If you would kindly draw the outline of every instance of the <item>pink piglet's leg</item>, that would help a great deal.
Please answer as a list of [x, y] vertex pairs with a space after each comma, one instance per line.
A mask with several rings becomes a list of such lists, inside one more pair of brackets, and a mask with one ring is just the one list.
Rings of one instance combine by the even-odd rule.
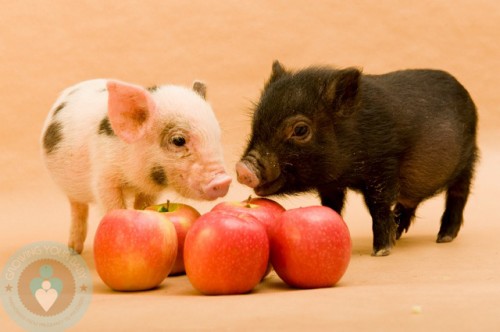
[[68, 246], [74, 250], [75, 252], [79, 254], [83, 251], [84, 243], [87, 233], [88, 206], [88, 204], [74, 201], [70, 200], [71, 218], [70, 234], [69, 237]]

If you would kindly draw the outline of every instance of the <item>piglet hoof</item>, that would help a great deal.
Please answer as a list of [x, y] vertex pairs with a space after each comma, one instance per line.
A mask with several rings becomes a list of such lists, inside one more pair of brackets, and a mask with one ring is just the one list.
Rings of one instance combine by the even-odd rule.
[[439, 235], [436, 241], [438, 243], [447, 243], [453, 241], [454, 237], [450, 235]]
[[408, 227], [401, 227], [401, 225], [398, 225], [398, 229], [397, 227], [395, 235], [395, 240], [399, 240], [403, 234], [404, 233], [408, 232]]
[[375, 248], [371, 256], [378, 257], [387, 256], [389, 255], [391, 251], [391, 247], [385, 247], [387, 248], [376, 249]]
[[83, 250], [84, 245], [83, 242], [75, 241], [70, 240], [68, 244], [69, 249], [72, 254], [81, 254]]

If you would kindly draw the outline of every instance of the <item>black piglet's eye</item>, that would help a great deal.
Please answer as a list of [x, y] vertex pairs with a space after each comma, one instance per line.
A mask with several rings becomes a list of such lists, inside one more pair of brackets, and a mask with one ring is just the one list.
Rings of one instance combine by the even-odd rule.
[[306, 125], [303, 124], [295, 126], [293, 132], [293, 136], [298, 137], [303, 137], [307, 135], [308, 135], [309, 131], [309, 127]]
[[180, 136], [176, 136], [172, 138], [172, 142], [175, 146], [180, 147], [184, 146], [186, 143], [186, 141], [184, 137]]

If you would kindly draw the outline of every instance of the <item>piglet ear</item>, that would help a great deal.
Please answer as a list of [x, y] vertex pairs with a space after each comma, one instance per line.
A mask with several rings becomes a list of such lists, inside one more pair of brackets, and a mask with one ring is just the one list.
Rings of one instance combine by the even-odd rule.
[[338, 71], [331, 77], [327, 84], [324, 94], [324, 98], [326, 99], [327, 103], [331, 105], [336, 114], [347, 116], [351, 114], [357, 108], [359, 97], [358, 99], [359, 82], [361, 75], [361, 71], [356, 68], [348, 68]]
[[270, 76], [270, 77], [265, 85], [265, 89], [266, 88], [271, 84], [275, 82], [281, 78], [285, 75], [289, 73], [284, 67], [278, 60], [275, 60], [272, 65], [272, 72]]
[[127, 143], [133, 143], [143, 137], [153, 120], [156, 108], [155, 103], [150, 93], [142, 87], [118, 81], [111, 80], [107, 82], [108, 98], [108, 115], [111, 126], [116, 135]]
[[206, 99], [206, 92], [207, 88], [206, 84], [200, 81], [195, 81], [192, 88], [194, 91], [204, 99]]

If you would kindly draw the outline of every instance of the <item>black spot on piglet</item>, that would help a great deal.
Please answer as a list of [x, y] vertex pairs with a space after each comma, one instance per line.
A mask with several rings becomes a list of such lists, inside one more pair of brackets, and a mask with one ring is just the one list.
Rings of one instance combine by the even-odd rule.
[[62, 124], [58, 122], [54, 122], [50, 124], [45, 132], [43, 139], [43, 144], [46, 154], [50, 154], [56, 148], [58, 143], [62, 140]]
[[59, 113], [62, 109], [66, 107], [66, 102], [63, 102], [57, 106], [54, 111], [53, 116], [54, 116]]
[[98, 131], [98, 134], [101, 134], [109, 136], [113, 136], [115, 135], [109, 121], [108, 117], [105, 117], [100, 123]]
[[155, 85], [147, 87], [146, 86], [146, 90], [150, 92], [151, 93], [152, 93], [158, 90], [159, 88], [159, 86]]
[[165, 186], [167, 183], [167, 178], [164, 170], [162, 166], [157, 165], [153, 167], [150, 172], [150, 176], [154, 183], [155, 183], [161, 186]]

